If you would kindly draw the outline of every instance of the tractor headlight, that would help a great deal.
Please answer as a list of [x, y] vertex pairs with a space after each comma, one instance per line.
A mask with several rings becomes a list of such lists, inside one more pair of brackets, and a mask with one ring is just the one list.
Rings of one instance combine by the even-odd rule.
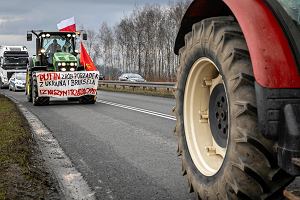
[[67, 37], [71, 37], [72, 35], [71, 34], [67, 34]]
[[75, 70], [75, 68], [73, 67], [69, 69], [71, 70], [70, 71], [74, 72]]
[[76, 61], [74, 64], [76, 67], [78, 65]]
[[44, 38], [47, 36], [44, 34], [41, 35], [43, 39]]
[[50, 37], [50, 34], [48, 33], [47, 32], [46, 37]]
[[61, 64], [59, 61], [58, 66], [62, 66], [62, 62]]
[[61, 68], [60, 71], [65, 72], [66, 70], [66, 68]]
[[74, 64], [73, 61], [72, 63], [71, 61], [70, 66], [72, 66], [73, 68]]
[[64, 63], [63, 61], [62, 66], [65, 67], [66, 65], [65, 61]]
[[41, 53], [45, 54], [44, 53], [47, 51], [45, 49], [41, 49]]

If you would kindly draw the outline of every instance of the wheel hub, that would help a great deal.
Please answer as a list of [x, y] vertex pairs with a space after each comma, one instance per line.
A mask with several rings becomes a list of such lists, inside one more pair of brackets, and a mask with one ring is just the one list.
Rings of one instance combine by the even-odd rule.
[[209, 118], [210, 126], [214, 140], [220, 147], [225, 148], [227, 144], [228, 134], [228, 108], [226, 95], [224, 86], [223, 84], [219, 84], [213, 89], [209, 102]]

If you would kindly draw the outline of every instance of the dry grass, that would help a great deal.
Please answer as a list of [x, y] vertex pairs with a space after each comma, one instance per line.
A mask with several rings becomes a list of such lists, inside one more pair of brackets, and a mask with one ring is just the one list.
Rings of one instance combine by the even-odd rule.
[[48, 176], [50, 175], [45, 170], [43, 166], [43, 162], [39, 156], [40, 152], [38, 151], [37, 147], [32, 138], [29, 127], [26, 121], [19, 112], [15, 104], [5, 97], [0, 94], [0, 199], [39, 199], [52, 196], [54, 199], [58, 199], [58, 193], [52, 182]]

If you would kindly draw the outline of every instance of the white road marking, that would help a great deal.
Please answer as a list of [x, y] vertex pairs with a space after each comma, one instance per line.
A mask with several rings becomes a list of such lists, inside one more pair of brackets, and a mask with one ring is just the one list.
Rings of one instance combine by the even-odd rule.
[[103, 100], [97, 100], [97, 102], [104, 104], [105, 104], [126, 109], [131, 110], [138, 112], [144, 113], [146, 114], [155, 116], [171, 120], [176, 121], [176, 118], [174, 116], [153, 111], [148, 110], [140, 108], [130, 106], [116, 103]]

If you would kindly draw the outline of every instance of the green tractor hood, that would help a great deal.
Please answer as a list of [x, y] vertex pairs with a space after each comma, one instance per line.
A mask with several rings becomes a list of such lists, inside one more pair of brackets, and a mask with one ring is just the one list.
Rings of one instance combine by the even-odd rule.
[[56, 71], [60, 71], [59, 68], [61, 67], [65, 67], [69, 68], [70, 66], [74, 66], [78, 64], [78, 58], [73, 55], [69, 53], [61, 52], [57, 52], [56, 54], [55, 52], [53, 59], [53, 63], [55, 70]]
[[75, 56], [69, 53], [61, 52], [57, 52], [59, 53], [55, 53], [54, 56], [54, 60], [57, 62], [71, 62], [69, 61], [73, 62], [77, 60]]

